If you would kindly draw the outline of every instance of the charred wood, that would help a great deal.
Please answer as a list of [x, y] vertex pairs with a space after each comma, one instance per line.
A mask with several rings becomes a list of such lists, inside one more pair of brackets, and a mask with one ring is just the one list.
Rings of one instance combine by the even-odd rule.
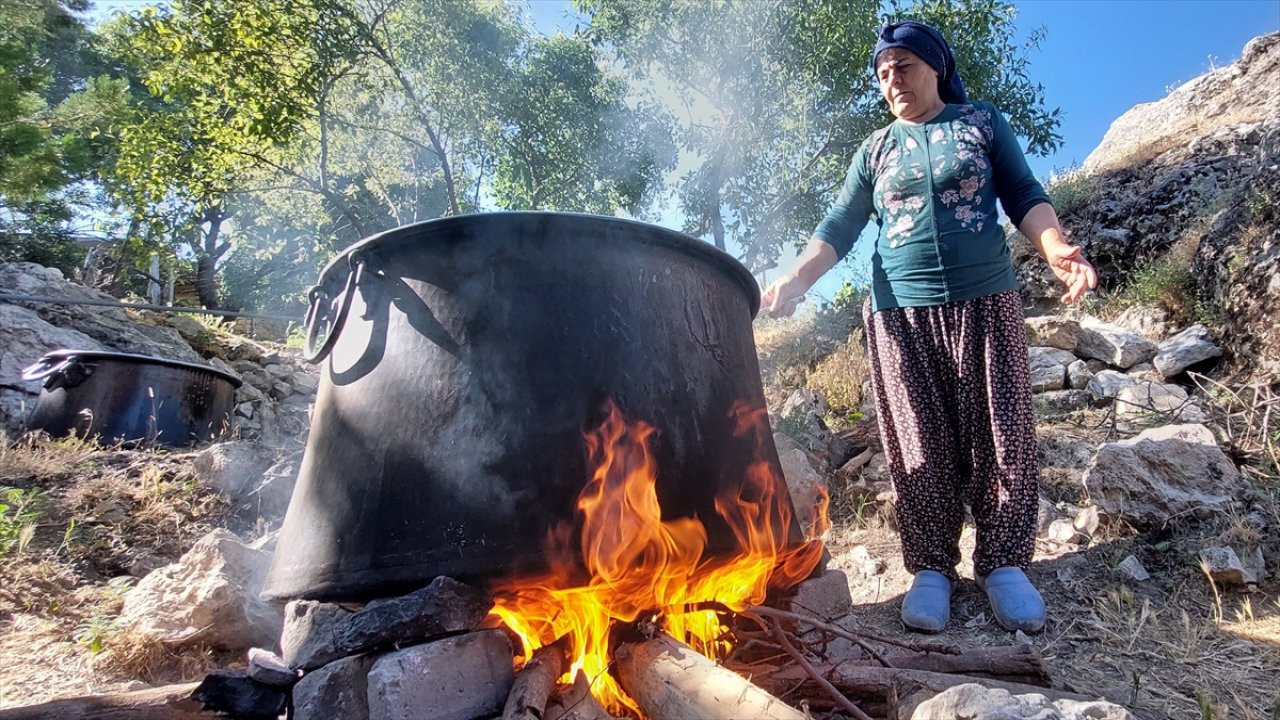
[[535, 651], [525, 665], [516, 676], [502, 715], [502, 720], [542, 720], [548, 701], [559, 677], [565, 673], [567, 638], [562, 638]]
[[573, 683], [560, 688], [548, 703], [542, 720], [617, 720], [590, 694], [590, 684], [583, 672], [579, 671]]

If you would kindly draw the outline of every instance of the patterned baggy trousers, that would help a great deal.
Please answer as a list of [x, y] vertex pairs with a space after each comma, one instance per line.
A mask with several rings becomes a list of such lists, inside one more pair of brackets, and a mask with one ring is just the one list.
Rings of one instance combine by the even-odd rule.
[[879, 426], [895, 493], [904, 564], [911, 573], [926, 569], [941, 572], [954, 580], [960, 556], [959, 541], [967, 503], [976, 523], [975, 573], [985, 575], [1002, 566], [1026, 567], [1033, 555], [1037, 513], [1037, 456], [1024, 320], [1018, 292], [1012, 291], [936, 306], [885, 309], [872, 313], [868, 304], [864, 310]]

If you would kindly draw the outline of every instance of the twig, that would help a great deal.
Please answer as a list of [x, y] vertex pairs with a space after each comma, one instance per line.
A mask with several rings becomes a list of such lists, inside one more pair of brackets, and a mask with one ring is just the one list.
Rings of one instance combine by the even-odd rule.
[[772, 618], [770, 623], [775, 635], [788, 653], [805, 671], [820, 686], [849, 714], [857, 720], [873, 720], [860, 709], [846, 696], [838, 690], [815, 670], [805, 657], [791, 643], [777, 618]]
[[783, 619], [806, 624], [854, 642], [864, 649], [885, 667], [894, 667], [882, 655], [866, 644], [864, 638], [878, 642], [917, 651], [956, 655], [963, 654], [963, 650], [957, 646], [933, 643], [908, 642], [882, 635], [860, 628], [857, 634], [836, 625], [810, 617], [791, 612], [763, 606], [749, 606], [747, 610], [764, 617]]

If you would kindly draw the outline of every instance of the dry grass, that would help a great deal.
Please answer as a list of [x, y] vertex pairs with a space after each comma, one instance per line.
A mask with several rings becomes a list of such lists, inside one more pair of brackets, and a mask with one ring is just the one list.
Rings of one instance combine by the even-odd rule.
[[102, 448], [89, 441], [75, 437], [53, 440], [30, 435], [16, 443], [9, 443], [5, 437], [0, 445], [0, 485], [29, 486], [33, 479], [65, 479], [81, 471], [87, 463], [102, 453]]
[[870, 363], [863, 331], [857, 328], [835, 351], [817, 363], [816, 367], [806, 374], [806, 384], [821, 393], [835, 413], [844, 413], [856, 411], [862, 406], [862, 382], [870, 377]]

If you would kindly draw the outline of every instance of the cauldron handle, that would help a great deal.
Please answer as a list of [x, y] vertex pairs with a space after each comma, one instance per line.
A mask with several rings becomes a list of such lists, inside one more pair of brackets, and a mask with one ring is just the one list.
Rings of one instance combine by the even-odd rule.
[[34, 364], [22, 370], [22, 379], [29, 381], [45, 379], [45, 389], [51, 389], [59, 383], [66, 387], [74, 387], [80, 384], [92, 373], [92, 369], [83, 367], [78, 357], [72, 355], [59, 358], [42, 358]]
[[[330, 353], [349, 313], [353, 297], [363, 274], [364, 261], [352, 258], [352, 270], [348, 273], [346, 285], [339, 298], [337, 310], [328, 326], [328, 332], [320, 346], [316, 348], [316, 340], [321, 319], [321, 298], [329, 300], [328, 294], [321, 285], [314, 286], [308, 291], [309, 307], [304, 322], [306, 329], [303, 359], [309, 363], [319, 363]], [[325, 311], [323, 318], [328, 320], [329, 314]], [[332, 308], [332, 301], [327, 302]]]

